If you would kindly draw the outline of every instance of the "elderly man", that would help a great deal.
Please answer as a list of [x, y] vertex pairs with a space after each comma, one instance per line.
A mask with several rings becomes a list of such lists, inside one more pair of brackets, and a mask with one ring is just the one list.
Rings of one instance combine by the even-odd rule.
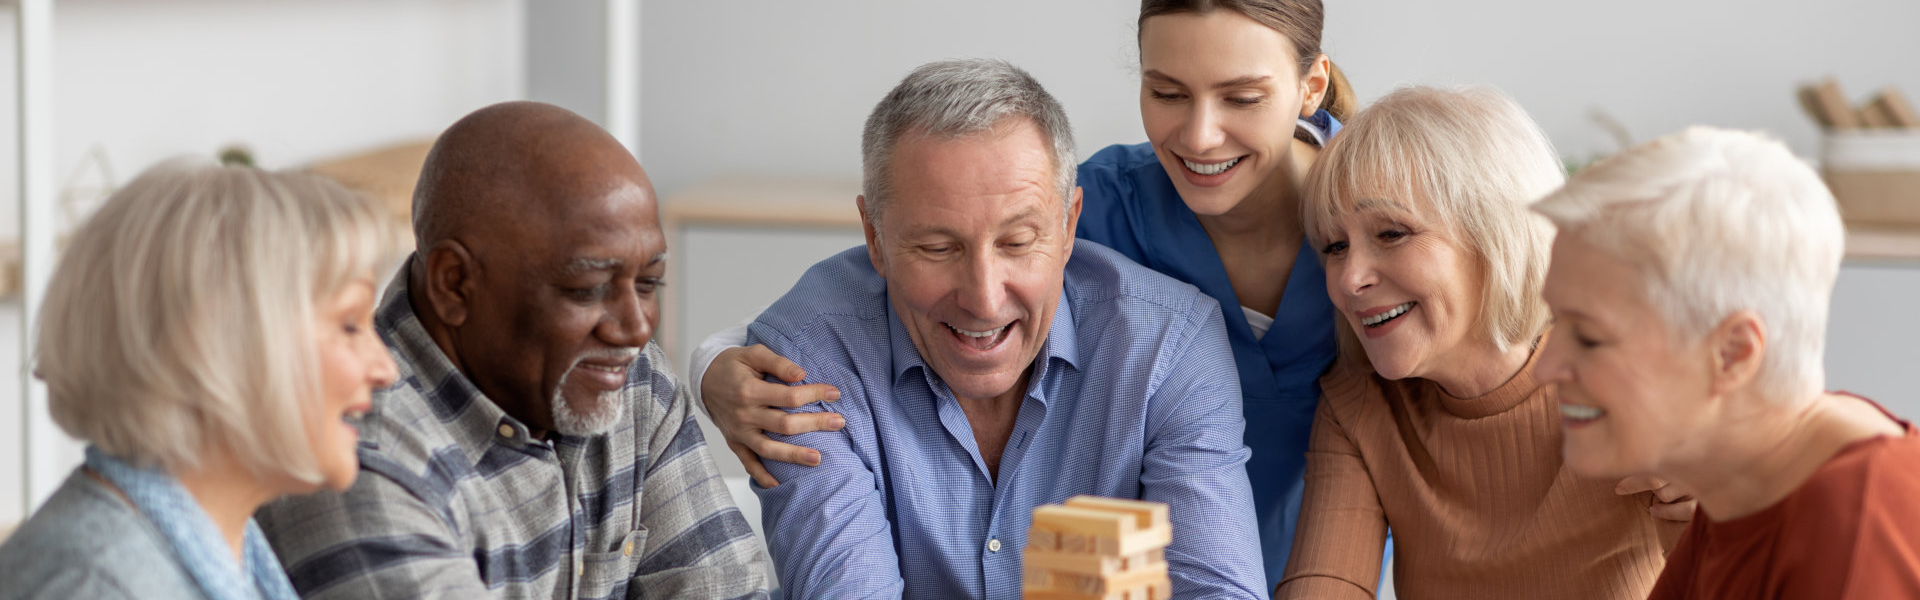
[[784, 438], [820, 451], [820, 467], [768, 462], [778, 486], [758, 489], [780, 581], [793, 598], [887, 597], [1016, 599], [1021, 596], [1022, 552], [1034, 507], [1082, 494], [1150, 499], [1171, 504], [1174, 540], [1165, 553], [1177, 597], [1265, 597], [1246, 461], [1237, 379], [1218, 304], [1198, 290], [1130, 262], [1113, 251], [1072, 236], [1080, 210], [1070, 129], [1059, 104], [1027, 74], [1003, 62], [958, 61], [928, 64], [911, 73], [873, 110], [864, 135], [865, 194], [858, 200], [868, 244], [820, 262], [749, 327], [749, 339], [797, 362], [811, 383], [830, 383], [844, 393], [836, 403], [808, 405], [801, 412], [831, 411], [845, 420], [843, 429]]
[[666, 253], [650, 182], [631, 154], [607, 133], [579, 116], [550, 105], [522, 102], [489, 106], [460, 120], [440, 137], [428, 158], [415, 195], [414, 226], [418, 249], [389, 285], [374, 324], [399, 363], [399, 385], [378, 394], [365, 421], [359, 455], [362, 473], [350, 491], [285, 499], [264, 509], [258, 517], [299, 593], [308, 598], [453, 598], [766, 597], [765, 554], [723, 486], [688, 408], [690, 398], [651, 339]]

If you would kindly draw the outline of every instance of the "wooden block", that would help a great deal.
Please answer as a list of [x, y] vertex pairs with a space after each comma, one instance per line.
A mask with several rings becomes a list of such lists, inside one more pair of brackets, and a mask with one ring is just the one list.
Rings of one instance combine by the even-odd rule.
[[1906, 128], [1920, 128], [1920, 115], [1916, 115], [1915, 110], [1900, 90], [1894, 87], [1890, 86], [1881, 91], [1875, 98], [1870, 101], [1870, 106], [1888, 118], [1890, 126]]
[[1817, 87], [1812, 85], [1804, 85], [1796, 90], [1796, 95], [1804, 111], [1823, 129], [1833, 129], [1833, 122], [1822, 107], [1819, 100], [1819, 93]]
[[1030, 549], [1023, 556], [1023, 565], [1027, 568], [1041, 568], [1057, 572], [1092, 575], [1103, 575], [1121, 572], [1164, 561], [1155, 561], [1151, 559], [1153, 553], [1144, 553], [1123, 557], [1102, 556], [1090, 553], [1072, 553], [1060, 551], [1035, 551]]
[[1815, 104], [1826, 116], [1831, 128], [1838, 129], [1854, 129], [1860, 127], [1858, 115], [1847, 101], [1835, 79], [1828, 78], [1816, 86]]
[[1045, 505], [1034, 509], [1032, 521], [1035, 526], [1041, 526], [1058, 531], [1063, 534], [1062, 543], [1066, 543], [1064, 534], [1075, 533], [1095, 537], [1117, 538], [1140, 529], [1134, 520], [1127, 515], [1113, 512], [1059, 505]]
[[1144, 529], [1160, 526], [1170, 526], [1169, 514], [1170, 510], [1168, 505], [1164, 503], [1083, 495], [1071, 498], [1065, 501], [1065, 506], [1110, 511], [1132, 515], [1136, 518], [1138, 527]]
[[1040, 551], [1051, 551], [1060, 549], [1060, 535], [1053, 530], [1041, 527], [1031, 527], [1029, 531], [1029, 544], [1027, 548], [1027, 552]]
[[1890, 116], [1877, 104], [1870, 103], [1860, 108], [1860, 120], [1864, 128], [1891, 128], [1898, 127]]

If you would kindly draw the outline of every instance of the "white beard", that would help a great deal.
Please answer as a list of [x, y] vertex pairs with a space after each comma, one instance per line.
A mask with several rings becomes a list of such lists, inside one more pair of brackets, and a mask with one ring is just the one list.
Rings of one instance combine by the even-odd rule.
[[[624, 414], [625, 396], [623, 391], [603, 392], [596, 397], [590, 410], [584, 413], [576, 412], [563, 397], [566, 380], [578, 367], [581, 360], [590, 357], [616, 357], [631, 360], [637, 357], [639, 348], [621, 350], [601, 351], [579, 357], [562, 376], [551, 402], [555, 430], [563, 434], [577, 436], [588, 436], [606, 433], [616, 426]], [[630, 362], [629, 369], [637, 367]]]

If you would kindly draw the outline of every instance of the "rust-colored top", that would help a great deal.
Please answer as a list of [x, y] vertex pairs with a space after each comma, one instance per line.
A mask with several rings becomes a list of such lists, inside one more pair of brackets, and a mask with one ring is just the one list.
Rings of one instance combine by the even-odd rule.
[[1340, 366], [1321, 380], [1323, 392], [1307, 457], [1306, 483], [1295, 546], [1276, 598], [1373, 598], [1387, 526], [1393, 528], [1395, 593], [1400, 598], [1507, 598], [1604, 599], [1645, 598], [1664, 563], [1663, 539], [1676, 540], [1684, 524], [1659, 520], [1649, 515], [1653, 494], [1615, 495], [1616, 482], [1578, 478], [1562, 465], [1562, 424], [1553, 387], [1535, 383], [1532, 358], [1509, 382], [1479, 398], [1455, 398], [1431, 381], [1420, 379], [1393, 381]]
[[1714, 523], [1700, 511], [1676, 548], [1650, 599], [1905, 599], [1920, 598], [1920, 431], [1903, 420], [1904, 437], [1879, 436], [1850, 443], [1824, 464], [1796, 490], [1776, 504], [1751, 515]]

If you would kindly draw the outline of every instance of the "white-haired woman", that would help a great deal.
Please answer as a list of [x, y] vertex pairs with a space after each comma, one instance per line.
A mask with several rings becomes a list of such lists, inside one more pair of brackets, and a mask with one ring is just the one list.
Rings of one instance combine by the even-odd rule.
[[278, 496], [349, 487], [357, 475], [357, 435], [349, 421], [370, 408], [370, 389], [391, 384], [396, 367], [371, 327], [375, 264], [384, 258], [390, 232], [372, 201], [315, 176], [174, 161], [151, 168], [111, 197], [74, 235], [50, 283], [36, 339], [35, 371], [48, 385], [51, 416], [64, 431], [89, 443], [85, 462], [0, 549], [0, 571], [7, 574], [0, 598], [129, 598], [292, 599], [296, 596], [272, 551], [250, 518], [257, 507]]
[[1535, 207], [1560, 227], [1544, 295], [1560, 325], [1539, 361], [1538, 376], [1559, 386], [1567, 462], [1577, 473], [1601, 478], [1648, 472], [1687, 488], [1698, 498], [1700, 514], [1676, 546], [1652, 598], [1920, 598], [1920, 432], [1863, 397], [1825, 391], [1823, 352], [1829, 302], [1842, 257], [1845, 234], [1831, 195], [1816, 174], [1778, 142], [1751, 133], [1695, 128], [1642, 145], [1589, 168]]
[[1372, 598], [1387, 528], [1393, 531], [1396, 594], [1404, 598], [1638, 598], [1646, 595], [1663, 563], [1663, 533], [1676, 535], [1680, 525], [1651, 515], [1655, 493], [1616, 494], [1619, 479], [1577, 479], [1561, 465], [1559, 416], [1552, 389], [1533, 377], [1535, 346], [1549, 334], [1548, 310], [1539, 298], [1553, 232], [1526, 204], [1563, 183], [1563, 170], [1543, 133], [1513, 100], [1492, 89], [1407, 88], [1392, 93], [1360, 113], [1331, 144], [1308, 175], [1303, 215], [1309, 237], [1322, 249], [1328, 292], [1341, 320], [1343, 356], [1326, 378], [1307, 457], [1306, 489], [1293, 553], [1278, 598]]

